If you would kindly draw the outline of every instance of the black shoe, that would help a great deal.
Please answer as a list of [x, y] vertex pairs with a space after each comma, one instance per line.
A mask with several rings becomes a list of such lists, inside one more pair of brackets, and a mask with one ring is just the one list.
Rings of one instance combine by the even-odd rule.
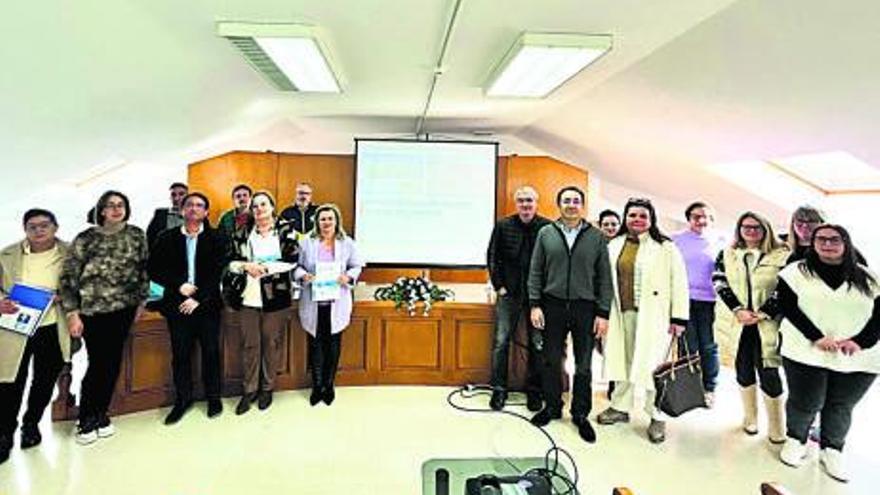
[[311, 406], [315, 406], [322, 401], [324, 393], [324, 389], [317, 387], [313, 387], [310, 396], [309, 401]]
[[528, 392], [527, 395], [527, 409], [532, 412], [540, 411], [543, 407], [543, 402], [542, 398], [540, 394], [536, 392]]
[[21, 429], [21, 449], [27, 449], [38, 445], [41, 443], [42, 437], [37, 425], [29, 423], [24, 423]]
[[572, 421], [578, 428], [578, 432], [581, 438], [588, 443], [595, 443], [596, 439], [596, 434], [586, 415], [579, 415], [577, 416], [573, 416]]
[[207, 404], [207, 418], [213, 418], [220, 415], [222, 413], [223, 407], [222, 402], [218, 399], [208, 399]]
[[258, 408], [261, 410], [265, 410], [270, 407], [272, 403], [273, 397], [272, 391], [261, 391], [258, 398]]
[[13, 444], [11, 436], [4, 435], [0, 435], [0, 464], [4, 463], [9, 458], [11, 449]]
[[322, 399], [325, 404], [329, 406], [334, 402], [335, 398], [335, 390], [332, 385], [324, 389], [322, 396]]
[[181, 420], [184, 415], [190, 408], [192, 404], [191, 400], [183, 403], [176, 403], [170, 412], [166, 417], [164, 421], [164, 425], [171, 425], [175, 424]]
[[493, 391], [489, 404], [492, 410], [497, 411], [503, 409], [507, 398], [507, 392], [504, 390], [497, 389]]
[[557, 410], [551, 410], [546, 407], [532, 417], [530, 421], [533, 425], [541, 427], [546, 426], [551, 420], [558, 419], [562, 417], [561, 411]]
[[235, 411], [236, 415], [242, 415], [249, 411], [251, 404], [252, 396], [249, 394], [244, 394], [241, 398], [237, 406]]

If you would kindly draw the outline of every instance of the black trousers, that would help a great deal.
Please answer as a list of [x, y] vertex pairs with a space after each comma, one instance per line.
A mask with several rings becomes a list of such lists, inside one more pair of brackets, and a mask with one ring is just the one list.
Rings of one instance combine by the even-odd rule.
[[24, 424], [38, 424], [50, 400], [55, 383], [64, 364], [58, 340], [57, 325], [53, 324], [39, 327], [27, 342], [19, 366], [15, 380], [8, 383], [0, 383], [0, 435], [12, 436], [18, 425], [17, 419], [22, 400], [30, 365], [33, 359], [33, 374], [26, 411], [23, 418]]
[[515, 298], [505, 295], [498, 298], [495, 307], [496, 317], [492, 353], [492, 366], [491, 385], [494, 390], [506, 390], [508, 385], [508, 372], [510, 343], [517, 330], [518, 324], [525, 312], [526, 331], [528, 340], [527, 347], [527, 374], [525, 388], [527, 393], [540, 393], [542, 385], [540, 376], [543, 341], [543, 335], [532, 326], [528, 313], [527, 298]]
[[332, 388], [338, 366], [341, 348], [341, 333], [331, 334], [331, 305], [319, 305], [316, 336], [309, 336], [309, 358], [314, 389]]
[[584, 416], [590, 413], [592, 406], [592, 376], [591, 365], [594, 342], [593, 325], [596, 314], [595, 302], [585, 300], [572, 300], [568, 301], [550, 298], [546, 298], [542, 308], [545, 316], [544, 343], [544, 369], [542, 373], [543, 393], [547, 408], [556, 411], [561, 410], [563, 404], [561, 399], [562, 387], [561, 377], [563, 368], [562, 358], [565, 348], [566, 339], [568, 334], [572, 336], [575, 361], [575, 371], [571, 409], [572, 416]]
[[124, 344], [129, 334], [137, 308], [130, 307], [112, 312], [81, 316], [84, 326], [83, 336], [88, 354], [88, 367], [82, 382], [79, 418], [81, 422], [95, 420], [106, 414], [112, 398], [115, 385], [119, 375]]
[[786, 403], [787, 436], [805, 443], [816, 414], [820, 412], [820, 447], [843, 450], [846, 436], [851, 425], [852, 413], [855, 406], [869, 389], [876, 378], [875, 374], [859, 372], [843, 373], [825, 368], [816, 367], [784, 358], [783, 363], [789, 388], [789, 393]]
[[761, 390], [771, 398], [776, 398], [782, 395], [783, 388], [778, 368], [768, 368], [763, 366], [762, 349], [759, 331], [757, 325], [749, 325], [742, 328], [735, 361], [736, 378], [739, 385], [745, 387], [755, 385], [759, 378]]
[[171, 339], [173, 376], [176, 396], [176, 402], [180, 404], [192, 401], [193, 397], [192, 362], [193, 346], [198, 342], [201, 352], [202, 377], [206, 399], [218, 399], [220, 395], [219, 317], [218, 313], [201, 313], [197, 310], [194, 314], [186, 315], [178, 313], [166, 315]]

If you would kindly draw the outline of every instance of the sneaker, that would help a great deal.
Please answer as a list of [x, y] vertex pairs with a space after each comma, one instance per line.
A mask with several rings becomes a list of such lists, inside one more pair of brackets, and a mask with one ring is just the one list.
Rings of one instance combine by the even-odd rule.
[[595, 443], [596, 439], [596, 434], [586, 415], [572, 416], [572, 422], [577, 426], [579, 435], [586, 443]]
[[552, 420], [557, 419], [561, 419], [562, 415], [560, 410], [551, 410], [546, 407], [545, 408], [532, 417], [530, 421], [533, 425], [541, 427], [546, 426]]
[[596, 419], [599, 424], [606, 425], [612, 425], [618, 423], [628, 423], [630, 419], [629, 414], [609, 407], [609, 408], [598, 415]]
[[713, 392], [706, 392], [704, 395], [705, 408], [710, 409], [714, 408], [715, 400], [715, 393]]
[[492, 395], [489, 403], [491, 410], [498, 411], [503, 409], [506, 402], [507, 396], [507, 392], [504, 390], [497, 389], [492, 392]]
[[208, 399], [207, 404], [207, 418], [214, 418], [218, 416], [222, 413], [223, 407], [221, 400], [216, 398], [214, 399]]
[[75, 437], [78, 444], [83, 445], [88, 445], [98, 440], [97, 424], [94, 420], [88, 419], [90, 420], [80, 420]]
[[653, 419], [652, 418], [647, 430], [647, 434], [648, 438], [651, 443], [661, 443], [665, 441], [666, 435], [665, 422]]
[[99, 421], [97, 425], [97, 436], [101, 438], [106, 438], [115, 435], [115, 428], [110, 419], [107, 415], [104, 415]]
[[831, 448], [823, 448], [820, 452], [820, 463], [823, 467], [825, 471], [829, 476], [837, 481], [845, 483], [849, 481], [850, 477], [846, 465], [845, 459], [842, 451]]
[[534, 392], [528, 392], [527, 395], [527, 409], [532, 412], [536, 412], [540, 411], [543, 407], [543, 401], [540, 393]]
[[21, 429], [21, 449], [27, 449], [39, 445], [42, 439], [41, 434], [36, 424], [28, 423], [24, 423]]
[[793, 438], [789, 437], [786, 440], [780, 452], [780, 460], [785, 464], [791, 467], [800, 467], [806, 459], [807, 455], [807, 445]]

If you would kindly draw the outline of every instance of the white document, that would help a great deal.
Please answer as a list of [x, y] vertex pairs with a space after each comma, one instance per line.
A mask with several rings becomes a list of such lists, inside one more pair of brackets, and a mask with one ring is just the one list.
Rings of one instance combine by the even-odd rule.
[[340, 286], [337, 279], [342, 273], [341, 263], [335, 262], [316, 262], [316, 269], [315, 278], [312, 282], [312, 299], [317, 302], [326, 301], [333, 301], [339, 298], [340, 290]]

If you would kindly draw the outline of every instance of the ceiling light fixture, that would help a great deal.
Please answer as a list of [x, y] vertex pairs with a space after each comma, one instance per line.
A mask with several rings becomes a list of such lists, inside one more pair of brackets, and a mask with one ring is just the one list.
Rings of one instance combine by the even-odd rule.
[[326, 46], [321, 42], [314, 27], [300, 24], [267, 24], [232, 22], [217, 22], [217, 34], [230, 40], [254, 68], [261, 73], [279, 90], [288, 91], [341, 93], [341, 86]]
[[486, 88], [486, 95], [491, 96], [501, 96], [543, 98], [610, 50], [612, 46], [612, 35], [604, 35], [533, 33], [523, 33], [508, 51], [493, 71]]

